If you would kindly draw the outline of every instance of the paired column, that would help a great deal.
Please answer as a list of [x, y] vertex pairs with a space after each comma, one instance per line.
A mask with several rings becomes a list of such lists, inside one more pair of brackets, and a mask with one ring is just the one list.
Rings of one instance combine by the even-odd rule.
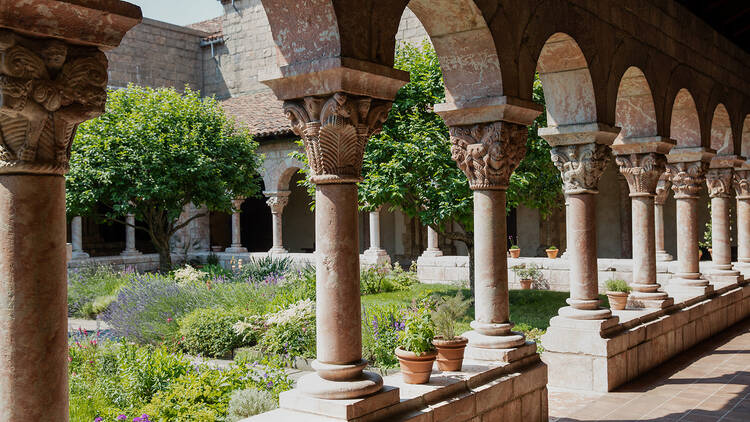
[[443, 256], [443, 252], [439, 248], [439, 241], [438, 232], [433, 229], [432, 227], [428, 226], [427, 229], [427, 249], [423, 252], [422, 257], [436, 257]]
[[628, 299], [628, 307], [641, 308], [663, 308], [673, 304], [673, 300], [665, 293], [657, 291], [660, 286], [657, 282], [656, 255], [655, 214], [654, 200], [659, 179], [665, 170], [666, 159], [663, 154], [651, 152], [619, 155], [615, 158], [621, 173], [627, 181], [630, 193], [632, 212], [632, 249], [633, 279], [631, 285], [633, 290]]
[[[68, 421], [67, 342], [67, 289], [65, 186], [64, 174], [68, 171], [70, 146], [79, 124], [102, 113], [105, 105], [107, 80], [107, 58], [97, 47], [83, 47], [56, 40], [31, 38], [0, 28], [0, 131], [3, 135], [0, 147], [0, 419], [7, 421], [36, 420]], [[45, 34], [45, 29], [34, 27], [35, 23], [45, 21], [54, 31], [49, 36], [61, 33], [91, 34], [92, 28], [77, 21], [79, 12], [89, 20], [89, 26], [106, 28], [108, 36], [119, 39], [118, 28], [129, 28], [133, 25], [114, 25], [123, 17], [107, 12], [108, 24], [99, 20], [106, 14], [91, 15], [93, 9], [70, 10], [63, 22], [49, 8], [61, 6], [59, 2], [38, 1], [33, 8], [18, 2], [7, 4], [3, 13], [17, 14], [25, 19], [18, 19], [24, 33]], [[73, 226], [80, 245], [80, 218]], [[96, 43], [100, 34], [88, 40], [87, 44]], [[64, 3], [63, 7], [77, 9], [74, 5]], [[45, 16], [35, 14], [43, 8]]]
[[[368, 363], [362, 359], [361, 340], [360, 270], [358, 248], [358, 203], [357, 184], [361, 179], [361, 168], [364, 151], [368, 138], [381, 128], [390, 110], [391, 101], [338, 92], [334, 94], [318, 97], [308, 96], [302, 99], [285, 101], [284, 110], [291, 121], [294, 132], [303, 139], [310, 166], [310, 179], [316, 186], [315, 228], [317, 269], [316, 274], [316, 320], [317, 358], [312, 365], [316, 372], [301, 378], [298, 383], [299, 390], [311, 396], [327, 399], [345, 399], [362, 397], [380, 390], [383, 384], [382, 378], [374, 373], [363, 371]], [[392, 93], [402, 85], [400, 80]]]
[[136, 247], [135, 230], [135, 214], [126, 214], [126, 249], [120, 254], [123, 256], [134, 256], [141, 255], [141, 252], [138, 251]]
[[659, 178], [656, 189], [656, 195], [654, 199], [655, 228], [656, 254], [656, 262], [665, 262], [672, 261], [673, 257], [665, 250], [665, 235], [664, 204], [665, 204], [669, 194], [671, 184], [668, 173], [665, 171]]
[[89, 258], [89, 254], [83, 251], [82, 244], [82, 217], [76, 216], [71, 219], [71, 233], [72, 255], [72, 259], [84, 259]]
[[511, 174], [526, 153], [527, 126], [503, 121], [464, 126], [450, 126], [451, 155], [468, 179], [470, 187], [473, 191], [474, 210], [475, 320], [471, 322], [472, 331], [462, 334], [470, 340], [466, 356], [478, 359], [501, 360], [508, 350], [526, 344], [523, 333], [511, 331], [514, 325], [510, 320], [509, 308], [507, 258], [506, 193]]
[[669, 285], [666, 289], [670, 296], [677, 298], [681, 298], [709, 293], [714, 289], [700, 273], [698, 243], [698, 214], [697, 210], [699, 194], [704, 182], [707, 164], [702, 161], [670, 162], [668, 168], [676, 201], [676, 213], [678, 264], [679, 270], [670, 280]]
[[269, 251], [270, 254], [284, 254], [289, 252], [283, 247], [282, 233], [283, 235], [283, 211], [288, 202], [290, 191], [279, 191], [277, 192], [264, 192], [264, 195], [269, 198], [266, 202], [269, 207], [270, 207], [272, 215], [273, 239], [272, 247]]
[[240, 219], [241, 207], [244, 201], [244, 198], [237, 198], [232, 201], [232, 205], [234, 209], [231, 220], [232, 242], [230, 247], [225, 249], [225, 253], [246, 253], [248, 249], [242, 247], [241, 238], [241, 226]]
[[369, 242], [370, 240], [369, 248], [364, 253], [364, 259], [368, 265], [380, 265], [386, 263], [390, 263], [390, 258], [387, 252], [381, 248], [380, 233], [380, 211], [381, 207], [379, 207], [374, 210], [369, 212]]
[[737, 215], [738, 259], [737, 268], [746, 278], [750, 277], [750, 170], [743, 168], [741, 169], [735, 169], [733, 177], [733, 185], [736, 197]]
[[712, 267], [705, 277], [713, 283], [734, 284], [744, 280], [739, 272], [732, 267], [731, 252], [730, 211], [732, 200], [733, 168], [710, 168], [706, 175], [706, 182], [711, 202], [712, 246]]

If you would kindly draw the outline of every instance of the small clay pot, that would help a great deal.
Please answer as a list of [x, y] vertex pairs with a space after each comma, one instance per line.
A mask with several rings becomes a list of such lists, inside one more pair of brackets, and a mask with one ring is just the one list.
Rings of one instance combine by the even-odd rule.
[[437, 355], [437, 351], [435, 350], [423, 353], [418, 356], [414, 353], [410, 352], [399, 347], [395, 349], [395, 353], [399, 361], [402, 375], [405, 383], [410, 384], [424, 384], [429, 382], [433, 364]]
[[435, 337], [432, 342], [437, 349], [437, 366], [440, 371], [461, 371], [465, 348], [468, 342], [468, 339], [461, 337], [456, 337], [451, 340], [445, 340], [441, 337]]
[[518, 248], [516, 249], [510, 249], [509, 251], [511, 258], [519, 258], [520, 254], [520, 249]]
[[[708, 252], [710, 257], [712, 257], [712, 248], [707, 248]], [[699, 258], [700, 260], [700, 255]]]
[[610, 309], [615, 310], [624, 310], [626, 307], [629, 293], [623, 292], [617, 292], [607, 291], [606, 294], [608, 296], [610, 307]]
[[531, 288], [533, 281], [532, 279], [521, 279], [520, 282], [522, 290], [527, 290], [531, 289]]
[[546, 249], [545, 251], [549, 259], [556, 259], [558, 255], [559, 250], [557, 249]]

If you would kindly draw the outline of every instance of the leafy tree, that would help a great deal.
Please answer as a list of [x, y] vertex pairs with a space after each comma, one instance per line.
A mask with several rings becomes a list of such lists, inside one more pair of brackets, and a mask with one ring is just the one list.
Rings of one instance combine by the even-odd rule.
[[232, 212], [232, 198], [256, 196], [260, 189], [258, 170], [262, 158], [256, 153], [257, 145], [248, 133], [225, 116], [217, 101], [211, 98], [201, 98], [199, 93], [188, 88], [183, 95], [171, 88], [153, 89], [130, 85], [126, 88], [109, 92], [106, 114], [80, 125], [72, 147], [71, 168], [67, 178], [67, 210], [69, 215], [90, 215], [105, 221], [126, 223], [123, 216], [132, 212], [145, 225], [135, 227], [146, 232], [160, 255], [160, 271], [171, 270], [170, 237], [194, 219], [206, 215], [201, 213], [180, 221], [180, 216], [185, 206], [192, 203], [212, 211]]

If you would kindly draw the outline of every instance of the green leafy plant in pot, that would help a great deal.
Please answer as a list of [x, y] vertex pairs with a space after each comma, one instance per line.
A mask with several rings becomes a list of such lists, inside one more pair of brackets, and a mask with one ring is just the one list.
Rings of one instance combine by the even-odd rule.
[[537, 265], [533, 264], [529, 264], [528, 266], [522, 264], [511, 267], [516, 276], [519, 278], [519, 282], [523, 290], [531, 289], [533, 283], [541, 279], [542, 273]]
[[558, 254], [559, 251], [557, 247], [553, 245], [546, 249], [545, 251], [549, 259], [553, 259], [557, 258]]
[[517, 243], [513, 237], [514, 236], [509, 236], [508, 238], [511, 245], [509, 248], [509, 253], [511, 258], [519, 258], [521, 250]]
[[429, 309], [423, 304], [421, 306], [410, 311], [407, 315], [404, 322], [404, 330], [399, 333], [399, 346], [394, 350], [399, 362], [404, 381], [408, 384], [423, 384], [429, 382], [433, 364], [438, 353], [432, 343], [434, 337], [435, 329]]
[[436, 310], [431, 313], [435, 328], [436, 335], [432, 342], [437, 349], [437, 365], [439, 370], [444, 371], [461, 371], [464, 356], [464, 351], [468, 341], [465, 337], [460, 336], [456, 336], [455, 330], [457, 321], [463, 317], [471, 304], [472, 300], [467, 298], [466, 301], [460, 291], [453, 297], [439, 300]]
[[607, 293], [611, 309], [616, 310], [624, 310], [626, 307], [628, 298], [631, 288], [624, 280], [618, 279], [611, 279], [606, 282]]

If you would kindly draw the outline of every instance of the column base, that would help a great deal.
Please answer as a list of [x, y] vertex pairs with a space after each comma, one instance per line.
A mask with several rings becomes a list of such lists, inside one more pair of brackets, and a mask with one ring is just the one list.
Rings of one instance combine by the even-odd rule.
[[390, 256], [388, 254], [384, 249], [375, 249], [372, 248], [365, 250], [362, 257], [363, 261], [362, 263], [368, 265], [374, 265], [376, 266], [387, 263], [390, 264], [391, 262]]
[[243, 247], [237, 247], [231, 246], [233, 247], [229, 247], [224, 250], [225, 253], [246, 253], [248, 252], [247, 248]]
[[[465, 359], [467, 359], [484, 362], [503, 363], [510, 363], [515, 362], [537, 353], [537, 346], [535, 342], [529, 341], [524, 341], [521, 345], [511, 348], [485, 348], [473, 346], [471, 344], [467, 345], [464, 354]], [[471, 332], [462, 334], [465, 336]]]
[[[352, 379], [336, 381], [323, 378], [316, 372], [301, 377], [298, 381], [296, 390], [308, 397], [313, 398], [331, 400], [358, 399], [376, 393], [382, 389], [383, 385], [383, 381], [380, 375], [367, 371], [363, 371]], [[318, 362], [316, 360], [313, 365]]]
[[267, 252], [270, 254], [287, 254], [288, 252], [285, 248], [281, 247], [273, 247]]
[[741, 283], [741, 284], [745, 284], [749, 282], [750, 282], [750, 262], [736, 262], [738, 263], [734, 263], [733, 268], [738, 271], [740, 272], [744, 279]]
[[670, 254], [665, 251], [659, 251], [657, 252], [656, 253], [656, 261], [659, 262], [669, 262], [674, 260], [674, 259]]
[[430, 258], [433, 257], [438, 257], [443, 256], [443, 252], [441, 250], [437, 249], [426, 249], [420, 257], [426, 257]]
[[126, 257], [139, 256], [143, 253], [137, 250], [125, 250], [127, 251], [123, 251], [120, 255], [124, 257]]
[[90, 256], [88, 253], [84, 252], [80, 251], [82, 252], [72, 252], [71, 258], [73, 259], [71, 260], [81, 260], [90, 258]]
[[572, 306], [567, 306], [559, 309], [558, 314], [561, 317], [576, 320], [606, 320], [612, 318], [611, 310], [606, 308], [584, 309], [575, 308]]
[[633, 283], [631, 285], [635, 290], [629, 294], [626, 308], [645, 309], [661, 309], [674, 305], [674, 300], [667, 295], [667, 293], [656, 291], [660, 286], [657, 284], [648, 285]]
[[713, 292], [714, 288], [700, 273], [691, 273], [687, 274], [677, 274], [669, 280], [669, 284], [665, 289], [669, 296], [675, 298], [686, 298], [704, 295]]
[[730, 269], [713, 269], [704, 274], [705, 278], [712, 283], [722, 287], [733, 285], [737, 285], [741, 284], [744, 280], [743, 276], [738, 270], [732, 269], [729, 265]]

